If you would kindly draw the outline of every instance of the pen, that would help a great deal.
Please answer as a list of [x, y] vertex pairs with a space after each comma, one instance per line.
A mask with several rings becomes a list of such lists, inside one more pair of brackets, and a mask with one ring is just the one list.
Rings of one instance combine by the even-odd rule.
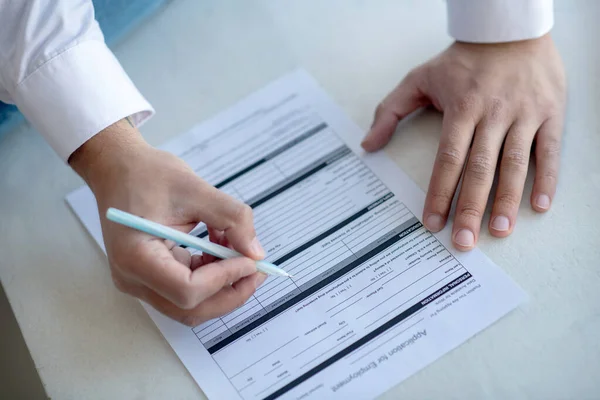
[[[226, 247], [211, 242], [182, 232], [114, 208], [109, 208], [106, 213], [107, 219], [120, 224], [146, 233], [154, 236], [173, 241], [173, 242], [193, 248], [221, 259], [226, 259], [238, 257], [244, 257], [241, 253]], [[256, 266], [258, 270], [266, 274], [287, 277], [293, 276], [271, 263], [264, 261], [256, 261]]]

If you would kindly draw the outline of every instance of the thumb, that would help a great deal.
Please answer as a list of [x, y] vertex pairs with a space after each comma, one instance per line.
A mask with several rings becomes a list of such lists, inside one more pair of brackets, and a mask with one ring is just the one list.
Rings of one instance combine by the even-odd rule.
[[403, 80], [377, 107], [371, 129], [361, 144], [364, 149], [369, 152], [375, 151], [381, 148], [387, 144], [391, 138], [399, 122], [408, 115], [416, 110], [429, 104], [430, 103], [427, 97], [424, 93], [420, 84], [424, 73], [422, 68], [417, 68], [409, 73]]

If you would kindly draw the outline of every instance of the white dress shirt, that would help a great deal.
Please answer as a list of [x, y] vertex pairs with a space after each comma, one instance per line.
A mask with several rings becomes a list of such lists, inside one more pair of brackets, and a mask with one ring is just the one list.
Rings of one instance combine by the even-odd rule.
[[[15, 104], [30, 122], [46, 139], [60, 157], [66, 161], [73, 152], [94, 135], [110, 125], [129, 116], [138, 127], [154, 113], [151, 106], [138, 91], [104, 41], [102, 33], [95, 18], [91, 0], [0, 0], [0, 101]], [[485, 43], [514, 41], [536, 38], [549, 32], [553, 24], [553, 0], [447, 0], [449, 34], [458, 41]]]

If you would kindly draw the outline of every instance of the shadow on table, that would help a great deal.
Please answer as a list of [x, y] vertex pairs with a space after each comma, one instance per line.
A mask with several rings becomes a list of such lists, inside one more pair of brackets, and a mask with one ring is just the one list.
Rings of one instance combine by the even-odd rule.
[[41, 381], [26, 345], [16, 320], [9, 304], [1, 284], [0, 285], [0, 399], [48, 399]]

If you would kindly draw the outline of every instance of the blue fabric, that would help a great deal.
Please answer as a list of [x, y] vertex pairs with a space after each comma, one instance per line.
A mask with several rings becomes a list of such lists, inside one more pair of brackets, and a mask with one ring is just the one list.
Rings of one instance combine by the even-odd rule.
[[3, 135], [3, 134], [14, 128], [24, 121], [24, 117], [22, 115], [15, 106], [5, 104], [0, 101], [0, 139]]
[[170, 0], [93, 0], [96, 17], [103, 32], [107, 43], [110, 46], [116, 43], [157, 11]]
[[[166, 3], [171, 0], [93, 0], [96, 17], [103, 32], [107, 43], [110, 46], [115, 44], [157, 11]], [[0, 137], [6, 132], [14, 128], [24, 121], [24, 118], [15, 106], [5, 104], [0, 101]]]

